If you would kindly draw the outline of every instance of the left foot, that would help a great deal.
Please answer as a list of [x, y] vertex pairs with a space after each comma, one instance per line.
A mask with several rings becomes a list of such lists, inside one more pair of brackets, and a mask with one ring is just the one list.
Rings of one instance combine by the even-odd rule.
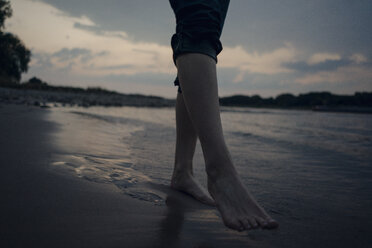
[[215, 206], [215, 202], [214, 201], [209, 195], [205, 189], [196, 181], [192, 174], [186, 172], [184, 173], [174, 173], [171, 180], [171, 188], [175, 189], [182, 192], [186, 193], [190, 195], [201, 202], [208, 205]]

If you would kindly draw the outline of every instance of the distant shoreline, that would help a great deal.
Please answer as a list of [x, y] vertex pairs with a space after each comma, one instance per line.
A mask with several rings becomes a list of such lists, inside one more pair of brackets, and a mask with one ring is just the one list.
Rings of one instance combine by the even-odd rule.
[[124, 106], [147, 107], [170, 107], [175, 105], [175, 100], [162, 98], [157, 96], [149, 96], [138, 94], [123, 94], [104, 90], [97, 88], [84, 89], [80, 88], [64, 87], [59, 87], [49, 86], [46, 88], [20, 87], [6, 87], [0, 86], [0, 102], [6, 103], [17, 104], [31, 105], [45, 107], [50, 107], [50, 105], [57, 106], [73, 106], [90, 107], [94, 106], [117, 107]]
[[[175, 106], [175, 99], [169, 99], [157, 96], [151, 96], [139, 94], [125, 94], [107, 90], [100, 88], [89, 88], [85, 89], [76, 87], [52, 86], [36, 78], [26, 83], [18, 84], [0, 84], [0, 102], [6, 103], [32, 105], [44, 107], [57, 106], [80, 106], [84, 107], [101, 106], [110, 107], [114, 106], [118, 107], [123, 106], [148, 107], [171, 107]], [[288, 93], [281, 94], [276, 97], [263, 98], [257, 95], [252, 96], [240, 95], [236, 95], [225, 97], [220, 97], [220, 106], [286, 109], [296, 109], [329, 112], [372, 113], [372, 92], [357, 92], [353, 95], [338, 95], [327, 92], [310, 92], [296, 96]]]

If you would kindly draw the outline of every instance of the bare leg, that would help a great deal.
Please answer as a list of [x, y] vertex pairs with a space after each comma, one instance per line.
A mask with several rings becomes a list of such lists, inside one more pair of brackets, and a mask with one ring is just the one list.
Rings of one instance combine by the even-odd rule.
[[201, 54], [193, 53], [189, 53], [178, 56], [177, 61], [178, 74], [183, 94], [183, 98], [191, 120], [201, 143], [205, 160], [208, 177], [208, 189], [213, 198], [226, 226], [237, 230], [241, 230], [253, 228], [260, 226], [263, 228], [276, 228], [278, 225], [253, 198], [242, 183], [234, 167], [223, 136], [219, 107], [216, 71], [216, 64], [214, 60], [208, 56]]
[[178, 190], [185, 192], [189, 194], [198, 200], [206, 204], [210, 205], [214, 205], [214, 201], [209, 195], [193, 177], [193, 170], [192, 165], [193, 157], [197, 140], [197, 135], [189, 117], [184, 103], [182, 94], [178, 93], [177, 97], [176, 106], [176, 124], [177, 130], [176, 147], [175, 162], [174, 169], [171, 182], [171, 187]]

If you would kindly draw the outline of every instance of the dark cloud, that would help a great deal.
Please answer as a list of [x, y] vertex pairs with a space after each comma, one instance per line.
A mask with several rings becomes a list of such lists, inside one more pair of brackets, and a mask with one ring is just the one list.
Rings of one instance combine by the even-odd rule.
[[136, 48], [132, 49], [133, 51], [141, 53], [154, 55], [158, 55], [159, 54], [155, 51], [151, 50], [137, 49]]
[[132, 65], [124, 64], [122, 65], [109, 66], [93, 67], [95, 68], [105, 70], [111, 70], [126, 69], [135, 67]]
[[52, 68], [53, 66], [52, 61], [51, 63], [51, 58], [50, 54], [43, 53], [39, 53], [33, 50], [32, 51], [32, 56], [31, 58], [34, 63], [31, 68]]
[[290, 63], [281, 64], [285, 67], [289, 69], [294, 70], [297, 72], [304, 73], [314, 73], [322, 71], [334, 71], [341, 67], [343, 67], [351, 65], [355, 65], [367, 67], [371, 67], [372, 65], [367, 59], [367, 62], [357, 63], [351, 59], [349, 58], [342, 58], [338, 60], [326, 60], [322, 62], [314, 64], [310, 64], [305, 61], [301, 61]]
[[94, 57], [106, 55], [107, 53], [106, 51], [102, 51], [98, 53], [93, 53], [91, 50], [83, 48], [74, 48], [70, 49], [66, 48], [62, 48], [62, 49], [52, 54], [51, 53], [51, 57], [58, 58], [59, 61], [64, 62], [72, 60], [76, 58], [79, 58], [81, 62], [85, 63], [92, 59]]
[[109, 35], [115, 37], [117, 37], [123, 39], [127, 38], [127, 37], [119, 33], [109, 33], [105, 30], [98, 26], [85, 25], [80, 23], [74, 23], [74, 27], [78, 29], [85, 30], [93, 33], [99, 35], [105, 35], [105, 36]]
[[78, 29], [84, 30], [101, 35], [104, 33], [101, 27], [98, 26], [86, 25], [79, 23], [74, 23], [74, 27]]
[[346, 66], [352, 64], [353, 62], [348, 59], [342, 59], [338, 60], [326, 60], [326, 61], [315, 64], [308, 64], [307, 62], [303, 61], [291, 63], [287, 63], [283, 65], [287, 68], [300, 72], [311, 73], [313, 73], [321, 71], [332, 71], [336, 70], [340, 67]]
[[82, 48], [74, 48], [72, 49], [64, 48], [52, 54], [52, 57], [54, 57], [58, 58], [61, 62], [68, 61], [75, 58], [80, 57], [82, 58], [82, 60], [86, 61], [91, 58], [92, 58], [92, 53], [90, 50]]
[[[48, 53], [42, 52], [32, 51], [32, 59], [33, 63], [34, 63], [30, 69], [32, 71], [36, 71], [42, 75], [44, 73], [40, 73], [44, 70], [47, 71], [52, 71], [58, 74], [58, 71], [65, 73], [65, 77], [69, 73], [72, 67], [76, 64], [75, 59], [79, 59], [79, 63], [85, 63], [89, 67], [93, 66], [87, 64], [92, 58], [105, 55], [109, 52], [103, 51], [95, 53], [88, 49], [80, 48], [74, 48], [72, 49], [64, 48], [54, 53]], [[64, 67], [59, 67], [57, 70], [54, 63], [53, 64], [53, 59], [57, 59], [60, 62], [64, 62]]]

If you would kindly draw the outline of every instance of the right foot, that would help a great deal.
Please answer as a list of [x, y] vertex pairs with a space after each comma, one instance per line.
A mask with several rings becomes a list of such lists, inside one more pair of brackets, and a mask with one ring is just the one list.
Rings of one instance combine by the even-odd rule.
[[240, 180], [236, 172], [231, 170], [230, 172], [212, 176], [214, 178], [208, 177], [208, 189], [211, 195], [214, 199], [217, 207], [221, 214], [225, 225], [230, 228], [240, 231], [261, 227], [270, 229], [278, 227], [279, 224], [267, 214], [265, 210], [258, 204], [245, 187]]
[[190, 173], [181, 173], [177, 174], [173, 174], [171, 182], [171, 186], [172, 188], [190, 195], [201, 202], [208, 205], [215, 206], [214, 200], [210, 197], [206, 190], [200, 185]]

